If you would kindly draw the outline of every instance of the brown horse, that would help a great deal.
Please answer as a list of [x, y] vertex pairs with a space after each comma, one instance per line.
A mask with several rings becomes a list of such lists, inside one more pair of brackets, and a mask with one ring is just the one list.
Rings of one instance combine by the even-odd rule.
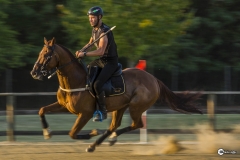
[[[81, 130], [92, 117], [95, 110], [95, 98], [86, 89], [86, 80], [87, 74], [84, 66], [80, 64], [70, 51], [61, 45], [55, 43], [55, 39], [48, 41], [44, 38], [44, 45], [34, 66], [31, 74], [34, 79], [42, 80], [43, 76], [46, 75], [48, 70], [55, 68], [57, 68], [57, 74], [59, 82], [59, 88], [57, 92], [57, 102], [41, 108], [39, 111], [43, 127], [44, 136], [48, 138], [51, 136], [44, 114], [48, 112], [70, 112], [77, 115], [77, 118], [69, 134], [72, 139], [89, 139], [94, 136], [99, 135], [98, 131], [94, 130], [90, 133], [85, 135], [77, 135]], [[100, 145], [108, 136], [112, 146], [117, 140], [117, 137], [123, 133], [143, 127], [143, 123], [141, 117], [142, 113], [155, 103], [159, 99], [165, 102], [167, 102], [172, 109], [184, 113], [203, 113], [197, 109], [194, 102], [199, 98], [199, 94], [183, 94], [179, 95], [175, 94], [170, 90], [159, 80], [145, 71], [134, 68], [123, 69], [122, 74], [124, 78], [126, 86], [125, 87], [125, 93], [121, 95], [109, 97], [106, 97], [106, 105], [108, 112], [112, 112], [112, 121], [108, 130], [104, 133], [92, 144], [85, 150], [89, 152], [93, 152], [96, 146]], [[131, 125], [122, 129], [116, 130], [121, 124], [122, 116], [128, 107], [132, 121]]]

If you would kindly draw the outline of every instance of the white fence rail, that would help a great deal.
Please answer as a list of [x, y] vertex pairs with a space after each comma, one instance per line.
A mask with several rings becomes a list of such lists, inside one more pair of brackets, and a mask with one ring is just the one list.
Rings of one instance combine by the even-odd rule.
[[[25, 93], [0, 93], [0, 96], [6, 96], [6, 113], [8, 126], [6, 132], [8, 141], [15, 141], [14, 134], [14, 108], [15, 96], [43, 96], [56, 95], [56, 92], [27, 92]], [[207, 111], [209, 118], [209, 123], [212, 127], [214, 130], [215, 126], [215, 103], [216, 97], [217, 95], [232, 94], [240, 94], [240, 92], [238, 91], [203, 91], [202, 94], [208, 95], [207, 100]], [[141, 141], [145, 142], [147, 134], [146, 127], [145, 125], [142, 131], [140, 131], [140, 133]], [[143, 119], [144, 123], [145, 124], [146, 124], [146, 120], [147, 112], [144, 112], [142, 119]], [[180, 91], [176, 91], [173, 93], [183, 93]], [[193, 94], [198, 92], [193, 91], [192, 92], [188, 92]]]

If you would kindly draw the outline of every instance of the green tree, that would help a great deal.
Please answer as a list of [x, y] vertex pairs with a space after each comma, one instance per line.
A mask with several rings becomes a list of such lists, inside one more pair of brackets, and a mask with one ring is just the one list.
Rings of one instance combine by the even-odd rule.
[[16, 41], [17, 32], [13, 31], [11, 27], [12, 26], [7, 25], [6, 22], [8, 18], [8, 15], [6, 14], [7, 13], [2, 11], [7, 8], [8, 8], [9, 4], [8, 1], [4, 0], [0, 0], [1, 5], [0, 8], [0, 36], [1, 34], [0, 43], [0, 70], [2, 70], [6, 68], [11, 68], [18, 67], [24, 65], [24, 64], [22, 61], [22, 59], [24, 55], [22, 51], [21, 47], [17, 40]]
[[[213, 70], [222, 70], [224, 66], [228, 65], [229, 66], [240, 67], [240, 59], [239, 55], [240, 45], [240, 1], [236, 0], [221, 1], [219, 0], [192, 0], [192, 4], [189, 9], [196, 11], [193, 19], [191, 25], [187, 28], [186, 32], [177, 38], [171, 45], [158, 47], [158, 48], [159, 52], [153, 52], [155, 56], [160, 52], [164, 53], [164, 55], [156, 57], [154, 65], [161, 68], [165, 68], [170, 70], [172, 66], [179, 66], [181, 69], [181, 71], [196, 71], [204, 69]], [[157, 63], [162, 60], [163, 60], [161, 64]]]
[[191, 13], [184, 12], [184, 9], [189, 5], [189, 1], [173, 0], [170, 1], [166, 0], [157, 1], [153, 0], [145, 0], [147, 1], [137, 0], [132, 1], [126, 0], [119, 1], [113, 0], [107, 0], [97, 1], [99, 0], [85, 1], [80, 2], [72, 0], [67, 2], [66, 6], [62, 5], [58, 6], [59, 10], [63, 13], [62, 20], [68, 34], [69, 39], [72, 39], [71, 43], [76, 43], [75, 50], [79, 49], [87, 43], [91, 35], [91, 28], [88, 21], [87, 10], [93, 6], [100, 6], [103, 8], [104, 12], [103, 22], [111, 26], [117, 26], [113, 32], [118, 46], [118, 50], [120, 57], [124, 57], [132, 61], [136, 61], [140, 58], [147, 56], [151, 56], [150, 50], [155, 46], [157, 46], [170, 43], [176, 36], [180, 34], [182, 30], [188, 26]]
[[11, 30], [15, 33], [18, 33], [14, 40], [21, 44], [21, 57], [25, 58], [21, 61], [25, 64], [30, 64], [32, 65], [35, 61], [38, 54], [43, 45], [43, 38], [45, 37], [49, 39], [53, 37], [57, 38], [57, 42], [64, 45], [66, 40], [63, 32], [63, 28], [60, 21], [60, 16], [59, 12], [56, 7], [57, 4], [61, 3], [61, 1], [53, 0], [30, 0], [32, 1], [26, 0], [11, 0], [7, 7], [4, 8], [4, 12], [7, 13], [8, 17], [5, 21], [8, 26], [11, 26]]

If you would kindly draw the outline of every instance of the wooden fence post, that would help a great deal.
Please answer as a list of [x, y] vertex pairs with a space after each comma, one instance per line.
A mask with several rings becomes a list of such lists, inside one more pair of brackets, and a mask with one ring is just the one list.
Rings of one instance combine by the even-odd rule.
[[[142, 120], [144, 126], [141, 128], [140, 129], [140, 142], [146, 143], [147, 141], [147, 111], [145, 111], [144, 113], [143, 111], [142, 118], [141, 116]], [[138, 64], [135, 66], [137, 68], [141, 70], [146, 70], [146, 60], [139, 60]]]
[[215, 107], [216, 99], [216, 95], [212, 94], [210, 94], [208, 95], [207, 104], [207, 111], [209, 119], [209, 124], [210, 126], [214, 131], [215, 127]]
[[6, 118], [8, 127], [7, 130], [7, 140], [10, 141], [15, 141], [14, 132], [14, 123], [15, 125], [14, 118], [15, 120], [14, 115], [14, 96], [7, 96], [6, 109], [7, 114]]
[[144, 126], [141, 128], [140, 129], [140, 142], [146, 143], [147, 141], [147, 111], [145, 111], [144, 113], [143, 111], [142, 117], [142, 121]]

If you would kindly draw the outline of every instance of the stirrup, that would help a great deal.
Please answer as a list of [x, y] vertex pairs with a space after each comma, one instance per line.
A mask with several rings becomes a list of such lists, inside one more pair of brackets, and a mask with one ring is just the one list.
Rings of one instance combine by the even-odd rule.
[[[93, 115], [93, 121], [96, 122], [102, 122], [103, 119], [103, 115], [101, 111], [100, 110], [96, 110]], [[106, 118], [105, 117], [105, 119], [106, 119]]]
[[103, 118], [102, 114], [100, 110], [96, 110], [93, 115], [93, 119], [94, 123], [96, 121], [100, 122], [98, 121], [102, 122], [102, 118]]

